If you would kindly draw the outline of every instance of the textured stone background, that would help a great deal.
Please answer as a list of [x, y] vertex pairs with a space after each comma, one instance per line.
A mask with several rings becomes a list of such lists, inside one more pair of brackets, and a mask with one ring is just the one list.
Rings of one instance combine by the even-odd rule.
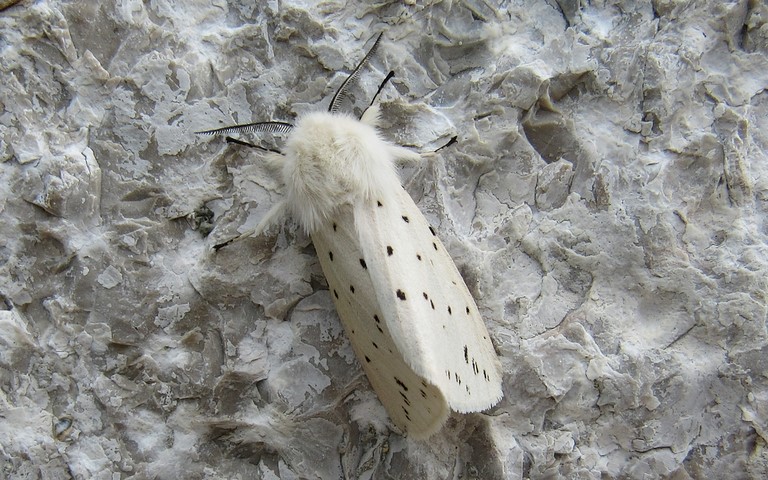
[[[758, 478], [768, 475], [768, 340], [766, 333], [768, 86], [768, 9], [763, 1], [531, 1], [358, 2], [24, 1], [0, 13], [0, 296], [0, 453], [6, 478], [290, 479], [295, 478]], [[385, 41], [355, 96], [362, 105], [389, 68], [398, 74], [381, 99], [390, 139], [425, 151], [458, 134], [459, 142], [431, 161], [403, 170], [405, 184], [452, 253], [480, 307], [503, 363], [505, 398], [486, 414], [453, 415], [443, 431], [424, 444], [396, 434], [360, 369], [335, 315], [311, 242], [289, 221], [214, 254], [210, 246], [254, 225], [279, 196], [276, 182], [261, 165], [259, 152], [193, 135], [194, 130], [267, 119], [292, 121], [297, 114], [326, 107], [330, 96], [381, 30]], [[213, 232], [205, 237], [205, 206], [213, 212]]]

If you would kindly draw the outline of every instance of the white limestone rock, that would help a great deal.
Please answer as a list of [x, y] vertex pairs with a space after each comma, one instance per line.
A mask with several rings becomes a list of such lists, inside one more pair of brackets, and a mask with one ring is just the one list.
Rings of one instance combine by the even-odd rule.
[[[768, 338], [766, 326], [768, 92], [768, 9], [760, 2], [595, 1], [432, 2], [61, 2], [19, 2], [0, 12], [0, 296], [0, 451], [3, 477], [14, 478], [575, 478], [760, 478], [768, 476]], [[391, 68], [397, 75], [380, 97], [386, 137], [419, 150], [434, 149], [456, 134], [459, 142], [434, 159], [402, 171], [406, 188], [441, 234], [477, 301], [504, 365], [504, 400], [486, 414], [456, 415], [427, 443], [398, 436], [366, 380], [334, 312], [311, 242], [289, 221], [215, 253], [211, 246], [255, 225], [281, 194], [257, 152], [194, 135], [194, 131], [259, 120], [289, 120], [321, 108], [381, 30], [385, 40], [352, 99], [359, 111]]]

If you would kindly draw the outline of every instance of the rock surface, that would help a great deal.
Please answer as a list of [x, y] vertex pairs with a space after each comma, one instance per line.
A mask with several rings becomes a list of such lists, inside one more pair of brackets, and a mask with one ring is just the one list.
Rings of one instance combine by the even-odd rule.
[[[686, 1], [338, 2], [63, 2], [20, 2], [0, 12], [0, 293], [6, 305], [0, 312], [0, 453], [7, 478], [265, 478], [414, 478], [765, 478], [768, 474], [768, 344], [766, 320], [768, 157], [768, 6], [759, 0]], [[193, 131], [267, 119], [291, 121], [299, 114], [321, 108], [381, 30], [385, 38], [353, 99], [362, 106], [390, 68], [397, 76], [381, 95], [386, 137], [425, 152], [457, 134], [459, 142], [432, 160], [403, 170], [406, 187], [449, 248], [477, 301], [503, 363], [505, 398], [485, 414], [456, 415], [427, 443], [398, 436], [369, 385], [338, 322], [310, 241], [290, 220], [215, 253], [210, 246], [254, 226], [279, 197], [278, 184], [260, 162], [260, 152], [193, 135]]]

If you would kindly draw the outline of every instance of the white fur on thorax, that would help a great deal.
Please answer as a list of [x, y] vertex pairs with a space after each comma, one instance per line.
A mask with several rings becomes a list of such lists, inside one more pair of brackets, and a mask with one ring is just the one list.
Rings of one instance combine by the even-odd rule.
[[287, 190], [286, 203], [293, 216], [308, 233], [312, 233], [330, 220], [341, 205], [355, 204], [375, 198], [385, 199], [401, 186], [395, 167], [395, 157], [398, 147], [383, 140], [376, 130], [379, 118], [378, 109], [372, 106], [360, 121], [346, 114], [323, 112], [311, 113], [301, 117], [285, 143], [285, 162], [282, 168], [283, 179]]

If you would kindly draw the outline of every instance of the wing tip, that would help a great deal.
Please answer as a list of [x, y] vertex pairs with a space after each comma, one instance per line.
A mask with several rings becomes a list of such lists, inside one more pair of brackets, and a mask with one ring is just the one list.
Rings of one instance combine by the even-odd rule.
[[500, 383], [497, 390], [488, 394], [483, 396], [481, 400], [477, 401], [475, 396], [472, 402], [462, 401], [466, 399], [458, 399], [448, 400], [449, 405], [452, 410], [462, 414], [467, 413], [481, 412], [490, 409], [497, 405], [503, 399], [503, 392]]
[[449, 404], [444, 414], [429, 424], [422, 430], [418, 431], [402, 429], [406, 437], [420, 441], [426, 441], [434, 435], [441, 431], [452, 411], [462, 414], [475, 413], [490, 409], [498, 404], [504, 396], [500, 386], [499, 391], [497, 395], [492, 398], [485, 404], [479, 407], [475, 404], [470, 406], [462, 405], [453, 405]]
[[396, 421], [390, 416], [399, 430], [403, 432], [404, 436], [416, 440], [423, 441], [427, 440], [443, 428], [452, 411], [462, 414], [475, 413], [487, 410], [499, 404], [503, 397], [503, 393], [501, 383], [499, 383], [497, 391], [485, 396], [485, 401], [481, 402], [476, 401], [474, 402], [451, 401], [445, 397], [444, 409], [439, 414], [434, 416], [429, 423], [425, 424], [421, 430], [410, 429]]

